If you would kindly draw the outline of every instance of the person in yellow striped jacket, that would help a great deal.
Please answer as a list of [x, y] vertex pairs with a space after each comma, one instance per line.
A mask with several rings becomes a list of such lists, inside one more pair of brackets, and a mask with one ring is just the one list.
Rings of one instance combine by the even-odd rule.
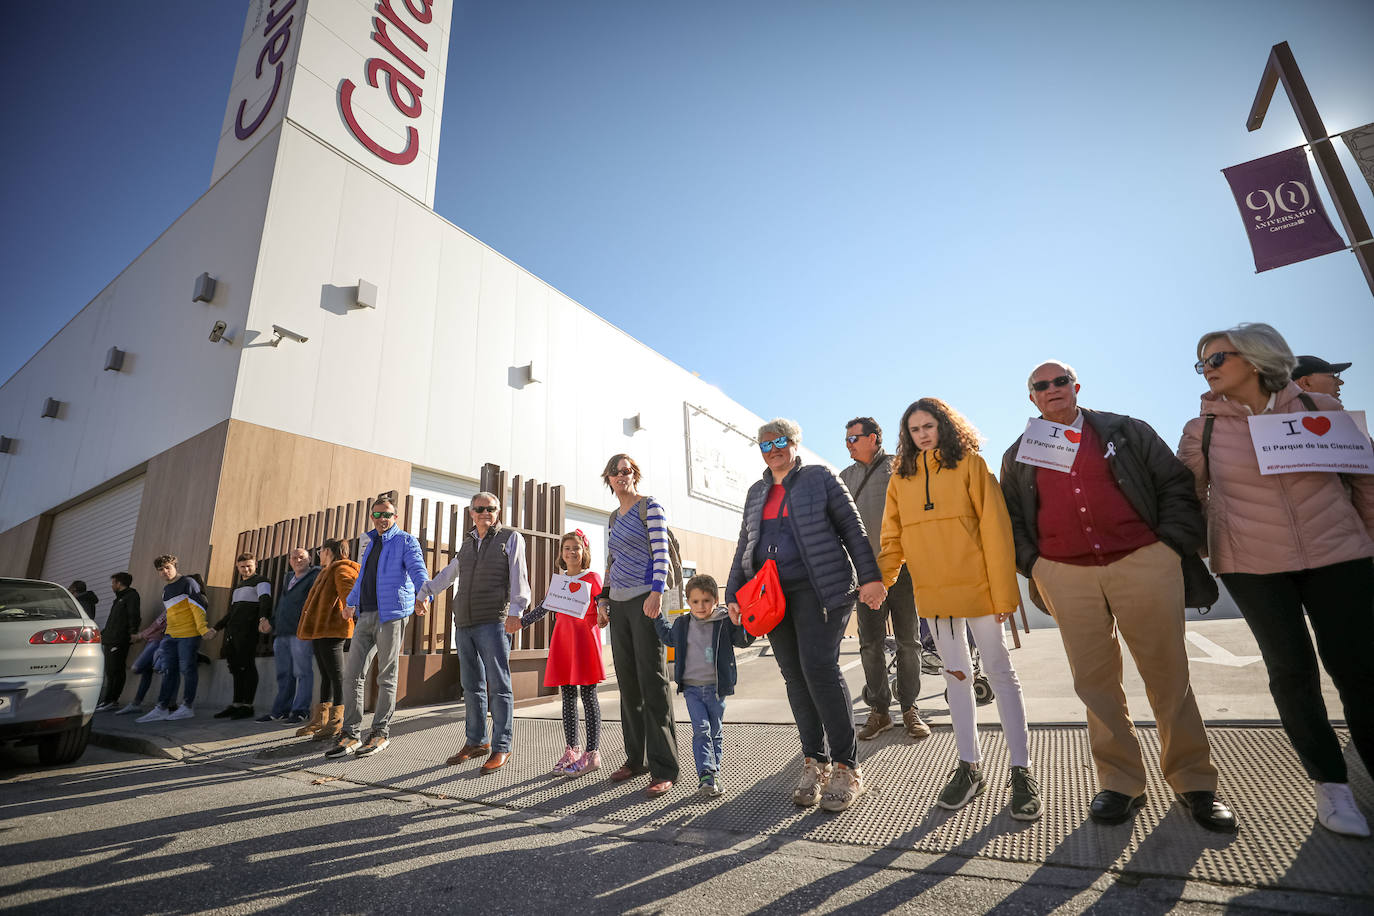
[[[162, 595], [166, 616], [166, 631], [159, 649], [163, 662], [163, 672], [158, 703], [152, 710], [135, 721], [146, 722], [189, 719], [194, 716], [193, 706], [198, 682], [197, 660], [202, 638], [207, 631], [205, 598], [200, 585], [193, 577], [179, 574], [177, 556], [161, 555], [154, 560], [154, 566], [166, 582]], [[183, 692], [181, 703], [176, 702], [179, 687]]]

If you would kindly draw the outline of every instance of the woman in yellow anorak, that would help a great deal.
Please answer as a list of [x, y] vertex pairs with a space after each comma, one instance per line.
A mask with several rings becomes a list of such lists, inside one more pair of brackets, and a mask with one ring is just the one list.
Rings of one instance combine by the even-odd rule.
[[1011, 525], [1001, 490], [980, 454], [980, 435], [965, 418], [940, 399], [923, 398], [910, 405], [902, 416], [895, 469], [888, 486], [881, 536], [879, 564], [885, 585], [894, 583], [904, 562], [911, 574], [919, 617], [928, 619], [941, 658], [944, 662], [950, 709], [960, 760], [936, 804], [956, 811], [987, 789], [977, 734], [972, 662], [967, 638], [970, 631], [980, 650], [983, 671], [995, 691], [998, 711], [1010, 755], [1011, 817], [1034, 821], [1042, 814], [1038, 785], [1029, 768], [1028, 731], [1020, 684], [1003, 641], [1003, 624], [1019, 604]]

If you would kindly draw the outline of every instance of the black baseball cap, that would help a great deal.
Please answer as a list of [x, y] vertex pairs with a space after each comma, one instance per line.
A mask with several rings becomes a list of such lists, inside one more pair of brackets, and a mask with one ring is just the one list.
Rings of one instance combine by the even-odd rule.
[[1291, 374], [1293, 380], [1315, 373], [1337, 373], [1349, 368], [1352, 362], [1330, 363], [1318, 357], [1309, 355], [1297, 356], [1297, 363]]

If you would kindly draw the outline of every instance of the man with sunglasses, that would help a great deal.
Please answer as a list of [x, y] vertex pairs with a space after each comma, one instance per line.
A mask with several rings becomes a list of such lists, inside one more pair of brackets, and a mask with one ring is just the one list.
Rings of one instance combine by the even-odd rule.
[[[487, 774], [503, 767], [510, 755], [513, 729], [513, 695], [509, 662], [511, 634], [520, 631], [520, 617], [528, 607], [531, 595], [527, 572], [523, 537], [514, 529], [501, 524], [499, 499], [495, 494], [483, 491], [472, 496], [468, 510], [473, 526], [450, 564], [420, 589], [419, 600], [425, 602], [457, 583], [452, 608], [454, 633], [465, 699], [466, 735], [464, 746], [445, 761], [454, 766], [474, 758], [489, 756], [480, 769]], [[492, 719], [492, 738], [487, 737], [488, 700]]]
[[[908, 737], [916, 739], [928, 737], [932, 731], [921, 718], [916, 705], [920, 687], [921, 657], [919, 626], [910, 574], [904, 566], [884, 602], [877, 611], [860, 606], [857, 611], [860, 652], [870, 708], [866, 723], [857, 733], [859, 740], [870, 740], [894, 724], [889, 711], [893, 698], [888, 676], [885, 643], [889, 616], [897, 645], [897, 689], [904, 729]], [[854, 500], [875, 555], [880, 552], [880, 539], [892, 458], [883, 448], [881, 426], [871, 417], [856, 417], [846, 425], [845, 444], [854, 463], [838, 474]]]
[[1297, 356], [1297, 363], [1291, 374], [1291, 379], [1307, 392], [1316, 392], [1329, 395], [1339, 401], [1339, 393], [1343, 383], [1339, 374], [1351, 366], [1352, 362], [1332, 363], [1311, 355]]
[[1031, 597], [1056, 619], [1077, 692], [1086, 707], [1089, 738], [1100, 790], [1089, 805], [1091, 819], [1106, 824], [1124, 823], [1145, 801], [1146, 772], [1123, 689], [1119, 633], [1132, 654], [1151, 701], [1160, 736], [1162, 773], [1180, 802], [1205, 829], [1234, 833], [1235, 815], [1216, 797], [1217, 771], [1210, 758], [1210, 746], [1191, 686], [1184, 637], [1184, 588], [1181, 558], [1197, 552], [1205, 535], [1192, 474], [1148, 424], [1128, 416], [1079, 408], [1077, 375], [1069, 365], [1054, 360], [1037, 366], [1028, 379], [1029, 397], [1043, 419], [1067, 428], [1065, 438], [1079, 447], [1068, 472], [1018, 462], [1019, 439], [1004, 454], [1000, 481], [1012, 522], [1018, 571], [1031, 581]]
[[[347, 598], [345, 613], [356, 620], [351, 646], [346, 656], [344, 679], [344, 717], [338, 742], [325, 753], [328, 758], [354, 754], [362, 758], [380, 752], [389, 745], [389, 722], [395, 710], [399, 657], [407, 620], [413, 614], [424, 614], [424, 606], [416, 606], [415, 595], [429, 580], [418, 540], [399, 526], [393, 497], [382, 494], [371, 504], [372, 531], [368, 532], [361, 560], [361, 572]], [[378, 688], [371, 731], [365, 743], [359, 740], [363, 711], [364, 678], [374, 655], [378, 658], [377, 684]]]

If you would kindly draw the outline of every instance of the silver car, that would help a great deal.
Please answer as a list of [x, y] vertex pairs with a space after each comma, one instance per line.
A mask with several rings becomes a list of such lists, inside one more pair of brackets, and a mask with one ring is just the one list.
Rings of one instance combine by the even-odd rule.
[[104, 682], [104, 660], [100, 633], [95, 623], [67, 590], [53, 583], [26, 579], [0, 578], [0, 743], [36, 744], [42, 764], [71, 763], [83, 754], [90, 735], [92, 718]]

